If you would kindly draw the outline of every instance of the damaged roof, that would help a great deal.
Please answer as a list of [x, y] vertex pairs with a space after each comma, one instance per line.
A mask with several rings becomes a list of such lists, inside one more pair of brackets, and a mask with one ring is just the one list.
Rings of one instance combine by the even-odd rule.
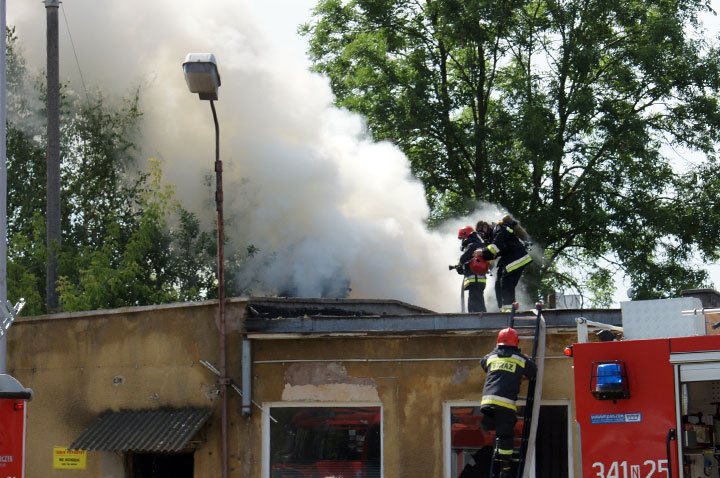
[[304, 298], [286, 297], [252, 297], [248, 301], [249, 316], [263, 318], [301, 317], [308, 316], [331, 316], [336, 317], [359, 316], [394, 315], [422, 314], [435, 313], [428, 309], [396, 300], [352, 299]]
[[[500, 329], [507, 326], [509, 315], [501, 312], [481, 313], [439, 313], [396, 301], [334, 299], [252, 298], [248, 301], [248, 315], [244, 321], [248, 336], [252, 338], [273, 338], [305, 336], [371, 335], [431, 335], [469, 333]], [[548, 329], [575, 329], [577, 317], [617, 326], [622, 325], [621, 309], [550, 309], [542, 311]], [[532, 327], [535, 316], [534, 311], [517, 311], [515, 328]]]

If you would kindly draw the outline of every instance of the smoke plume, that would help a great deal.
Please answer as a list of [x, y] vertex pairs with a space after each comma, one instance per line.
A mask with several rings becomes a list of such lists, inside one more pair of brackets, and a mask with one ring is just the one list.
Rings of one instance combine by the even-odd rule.
[[[472, 216], [451, 221], [437, 231], [428, 231], [424, 224], [429, 212], [422, 185], [412, 177], [406, 157], [392, 144], [373, 142], [367, 133], [363, 118], [332, 106], [333, 97], [326, 79], [307, 71], [304, 64], [278, 49], [257, 18], [249, 1], [207, 0], [201, 2], [65, 0], [60, 11], [61, 81], [79, 92], [82, 88], [75, 53], [87, 88], [119, 97], [142, 83], [142, 156], [161, 158], [167, 181], [175, 184], [183, 206], [203, 216], [207, 226], [214, 224], [214, 210], [206, 207], [209, 197], [202, 178], [212, 173], [214, 157], [214, 128], [209, 103], [188, 92], [180, 65], [188, 52], [213, 52], [217, 59], [222, 83], [216, 104], [220, 127], [220, 155], [224, 165], [225, 210], [230, 250], [254, 243], [260, 252], [247, 261], [247, 275], [237, 278], [243, 284], [261, 283], [278, 293], [290, 286], [298, 296], [317, 297], [349, 278], [350, 298], [398, 299], [440, 312], [458, 312], [461, 276], [447, 270], [460, 256], [457, 228], [481, 219], [497, 220], [502, 213], [497, 207], [481, 204]], [[7, 0], [8, 25], [15, 25], [29, 68], [40, 72], [45, 66], [45, 9], [43, 3]], [[491, 282], [486, 293], [488, 306], [495, 305]]]

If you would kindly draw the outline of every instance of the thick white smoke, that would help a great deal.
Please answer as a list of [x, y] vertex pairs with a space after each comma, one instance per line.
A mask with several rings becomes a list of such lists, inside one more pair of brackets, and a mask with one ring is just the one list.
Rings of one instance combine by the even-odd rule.
[[[481, 219], [497, 220], [502, 211], [487, 205], [470, 217], [456, 220], [437, 232], [429, 232], [424, 225], [428, 212], [422, 185], [411, 176], [407, 159], [392, 144], [372, 142], [361, 117], [331, 107], [333, 98], [326, 79], [305, 70], [304, 63], [277, 51], [247, 1], [205, 0], [201, 2], [65, 0], [60, 11], [61, 82], [69, 82], [76, 91], [82, 88], [65, 21], [66, 17], [86, 86], [110, 96], [127, 93], [135, 84], [143, 84], [143, 156], [162, 158], [167, 180], [175, 184], [185, 207], [202, 214], [208, 225], [214, 224], [213, 210], [200, 207], [210, 199], [201, 179], [211, 172], [214, 159], [214, 130], [209, 104], [188, 93], [180, 65], [188, 52], [212, 52], [217, 57], [222, 83], [216, 104], [220, 126], [221, 159], [224, 163], [225, 207], [230, 248], [253, 244], [261, 250], [251, 261], [250, 277], [238, 278], [246, 284], [258, 279], [278, 287], [290, 280], [300, 296], [318, 296], [329, 281], [350, 278], [351, 297], [402, 300], [441, 312], [459, 312], [460, 276], [447, 270], [460, 256], [457, 228]], [[42, 3], [23, 0], [7, 0], [8, 25], [15, 25], [29, 68], [40, 71], [45, 65], [45, 9]], [[492, 284], [488, 284], [487, 304], [494, 306]]]

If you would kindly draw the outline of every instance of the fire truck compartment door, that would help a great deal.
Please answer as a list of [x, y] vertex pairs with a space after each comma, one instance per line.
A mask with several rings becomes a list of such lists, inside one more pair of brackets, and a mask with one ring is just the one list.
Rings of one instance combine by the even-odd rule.
[[670, 363], [679, 365], [680, 382], [709, 381], [720, 380], [720, 352], [699, 352], [697, 353], [687, 353], [671, 354]]

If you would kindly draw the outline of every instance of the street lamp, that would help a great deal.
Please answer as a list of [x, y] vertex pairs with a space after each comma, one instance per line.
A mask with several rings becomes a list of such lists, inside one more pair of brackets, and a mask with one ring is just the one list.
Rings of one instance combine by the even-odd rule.
[[230, 382], [227, 376], [226, 363], [225, 289], [224, 282], [223, 200], [222, 179], [222, 163], [219, 158], [219, 127], [214, 102], [218, 97], [218, 89], [220, 85], [220, 79], [214, 55], [210, 53], [191, 53], [186, 56], [183, 67], [186, 82], [191, 93], [198, 93], [201, 100], [209, 100], [215, 126], [215, 156], [217, 227], [217, 254], [220, 348], [220, 371], [218, 382], [220, 386], [222, 402], [221, 435], [222, 477], [226, 478], [228, 469], [228, 448], [227, 444], [228, 428], [227, 405], [227, 387]]
[[188, 87], [191, 93], [198, 93], [201, 100], [209, 100], [213, 101], [218, 99], [218, 89], [221, 83], [214, 55], [210, 53], [191, 53], [187, 55], [183, 65], [183, 69]]

